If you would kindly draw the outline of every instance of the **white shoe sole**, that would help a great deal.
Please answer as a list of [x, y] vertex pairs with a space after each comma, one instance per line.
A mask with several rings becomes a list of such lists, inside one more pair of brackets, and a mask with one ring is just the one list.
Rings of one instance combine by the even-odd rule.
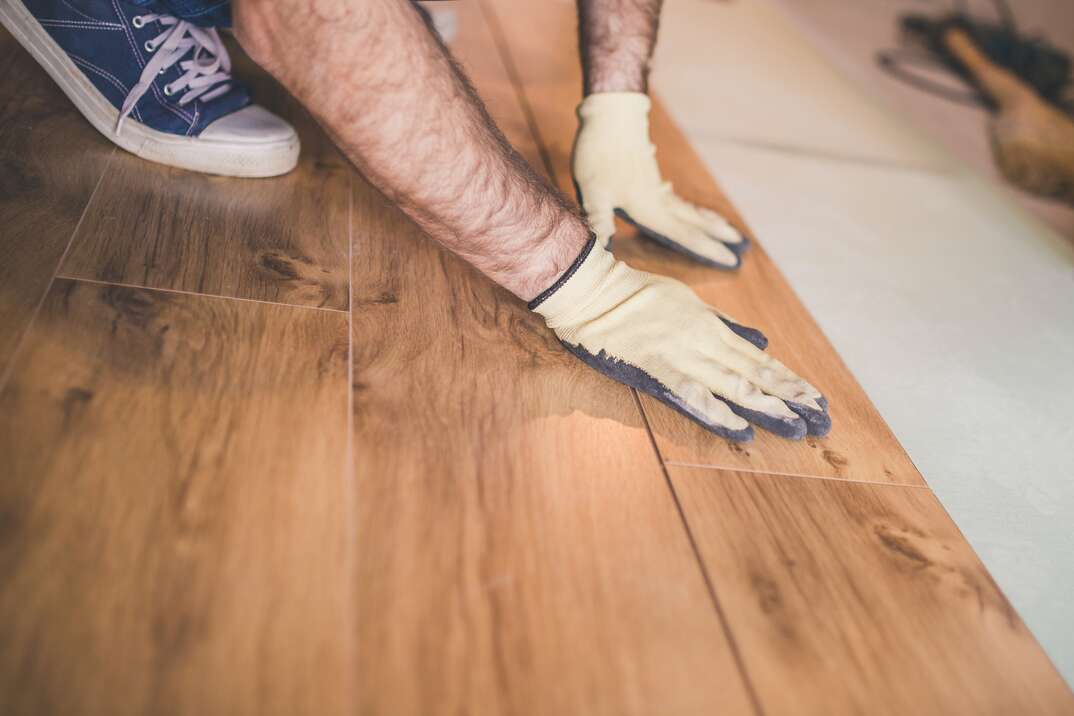
[[122, 148], [146, 160], [206, 173], [240, 177], [270, 177], [287, 173], [296, 166], [299, 153], [299, 140], [296, 134], [286, 139], [270, 141], [223, 141], [181, 136], [155, 130], [127, 117], [119, 134], [114, 131], [119, 111], [108, 102], [48, 34], [19, 0], [0, 0], [0, 22], [48, 73], [88, 121], [107, 138]]

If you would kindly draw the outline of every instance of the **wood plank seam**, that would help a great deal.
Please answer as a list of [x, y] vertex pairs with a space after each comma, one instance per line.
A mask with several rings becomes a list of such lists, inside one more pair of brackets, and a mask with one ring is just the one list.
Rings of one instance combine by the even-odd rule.
[[[543, 325], [519, 301], [434, 244], [359, 178], [355, 180], [353, 270], [354, 450], [358, 537], [358, 659], [356, 696], [360, 713], [731, 713], [756, 716], [673, 503], [632, 394], [615, 387], [558, 348]], [[544, 164], [479, 3], [462, 3], [455, 49], [503, 132], [537, 171]], [[645, 525], [646, 539], [637, 539], [638, 525]]]
[[[487, 0], [481, 0], [480, 8], [490, 27], [497, 49], [506, 68], [527, 121], [530, 131], [537, 146], [547, 174], [553, 183], [558, 183], [558, 179], [545, 138], [541, 134], [524, 86], [506, 42], [503, 31], [495, 10], [489, 8]], [[657, 449], [657, 454], [663, 464], [714, 469], [738, 469], [743, 472], [781, 476], [827, 479], [841, 479], [795, 472], [783, 472], [768, 470], [756, 470], [664, 460]], [[656, 450], [657, 443], [644, 403], [635, 389], [631, 388], [651, 441]], [[859, 482], [871, 484], [891, 484], [886, 482], [867, 480], [846, 479], [850, 482]], [[926, 484], [911, 486], [929, 489]], [[796, 295], [791, 287], [791, 295]]]
[[78, 221], [73, 229], [64, 249], [58, 260], [50, 278], [35, 307], [29, 320], [15, 344], [14, 350], [9, 358], [8, 362], [0, 376], [0, 392], [2, 392], [9, 379], [23, 345], [32, 328], [35, 321], [52, 287], [59, 275], [59, 270], [72, 246], [95, 195], [100, 187], [107, 172], [107, 168], [115, 154], [114, 147], [105, 163], [94, 187], [83, 208]]
[[[810, 474], [802, 474], [778, 475], [773, 477], [794, 476], [829, 478], [822, 482], [791, 481], [783, 480], [775, 480], [775, 482], [785, 484], [788, 489], [808, 489], [808, 485], [821, 489], [836, 488], [853, 491], [862, 490], [868, 490], [867, 484], [876, 484], [866, 480], [853, 480], [852, 482], [865, 484], [859, 484], [843, 486], [836, 484], [841, 481], [846, 481], [846, 475], [840, 474], [838, 478], [832, 477], [822, 473], [818, 475]], [[682, 520], [692, 547], [695, 548], [695, 558], [701, 560], [700, 545], [695, 537], [694, 531], [691, 527], [690, 523], [686, 520], [686, 507], [680, 499], [675, 487], [675, 481], [671, 477], [672, 470], [668, 467], [667, 462], [661, 460], [662, 468], [669, 483], [669, 488], [676, 506], [680, 511], [680, 520]], [[929, 491], [925, 493], [919, 492], [914, 492], [898, 491], [894, 492], [886, 491], [878, 491], [884, 494], [894, 497], [905, 497], [911, 499], [916, 499], [920, 496], [926, 499], [930, 497], [938, 503], [934, 495], [926, 484], [917, 484], [914, 486], [924, 487]], [[650, 422], [650, 418], [644, 407], [639, 406], [647, 433], [650, 437], [652, 444], [658, 455], [662, 457], [659, 447], [659, 443], [656, 439], [656, 434]], [[742, 474], [747, 483], [761, 482], [765, 477], [773, 472], [784, 472], [782, 471], [758, 470], [751, 470]], [[706, 583], [710, 590], [710, 598], [714, 606], [718, 608], [719, 603], [719, 599], [712, 584], [709, 573], [706, 568], [704, 561], [701, 566]], [[735, 657], [735, 662], [746, 684], [750, 686], [749, 696], [752, 701], [754, 696], [752, 679], [747, 677], [743, 662], [736, 652]], [[846, 461], [840, 454], [833, 451], [833, 456], [831, 460], [828, 459], [828, 451], [824, 451], [824, 460], [828, 462], [839, 472], [838, 465], [845, 465]], [[563, 150], [566, 146], [562, 143], [556, 148], [549, 146], [542, 146], [542, 157], [547, 156], [551, 156], [554, 148], [558, 153], [556, 156], [557, 160], [563, 159]], [[736, 594], [735, 586], [733, 582], [729, 588], [732, 607], [733, 611], [736, 597], [741, 598], [742, 594]], [[698, 536], [703, 542], [705, 539], [705, 526], [701, 520], [698, 524], [699, 530]], [[896, 534], [896, 538], [893, 542], [889, 535], [888, 539], [892, 543], [883, 545], [890, 551], [892, 549], [891, 544], [895, 544], [896, 551], [900, 545]], [[975, 558], [973, 551], [963, 539], [962, 543], [964, 550], [968, 551], [971, 558]], [[905, 451], [902, 451], [909, 468], [914, 471], [919, 475], [920, 474], [905, 455]], [[761, 668], [756, 677], [763, 682], [765, 675], [765, 670]], [[734, 648], [734, 643], [731, 639], [731, 635], [727, 629], [724, 630], [725, 636]], [[554, 136], [550, 138], [554, 141], [562, 140], [566, 138], [565, 130], [563, 136]], [[796, 300], [792, 289], [787, 288], [786, 293], [790, 294], [790, 298], [792, 301]], [[892, 476], [887, 469], [886, 465], [881, 465], [884, 474], [891, 478]], [[698, 513], [692, 510], [691, 513], [694, 517], [705, 517], [704, 513]], [[713, 482], [723, 482], [723, 477], [731, 477], [725, 474], [717, 476], [719, 479]], [[713, 468], [720, 469], [723, 465], [703, 465], [707, 468]], [[928, 583], [923, 580], [919, 579], [912, 580], [915, 584]], [[535, 141], [543, 142], [545, 137], [534, 136]], [[929, 594], [938, 600], [941, 597], [934, 591]], [[639, 394], [634, 393], [635, 400], [641, 402]], [[724, 623], [722, 612], [717, 611], [722, 623]], [[529, 90], [529, 86], [525, 86], [521, 89], [524, 93]], [[746, 628], [748, 640], [750, 634], [749, 627], [747, 623]], [[865, 409], [871, 408], [871, 404], [867, 403]], [[937, 564], [942, 564], [946, 566], [944, 562], [938, 560]], [[713, 545], [705, 544], [706, 550]], [[839, 363], [837, 355], [832, 357]], [[688, 493], [685, 499], [690, 499], [690, 494]], [[817, 326], [816, 331], [822, 334]], [[759, 710], [755, 704], [754, 708], [759, 712]], [[563, 164], [556, 164], [562, 168]], [[567, 183], [562, 181], [561, 186]], [[564, 130], [564, 125], [559, 128]], [[816, 447], [814, 444], [809, 447]], [[769, 532], [774, 531], [769, 528]], [[749, 589], [743, 591], [749, 592]], [[879, 541], [883, 542], [883, 538]], [[976, 593], [980, 594], [980, 590]], [[766, 700], [768, 695], [766, 692]], [[707, 473], [701, 476], [704, 477]], [[841, 480], [839, 478], [845, 478]]]
[[0, 398], [0, 501], [6, 528], [0, 548], [5, 577], [0, 593], [0, 713], [345, 713], [344, 636], [338, 633], [350, 609], [342, 583], [345, 512], [342, 484], [346, 415], [345, 315], [310, 312], [57, 278]]
[[[680, 279], [692, 287], [703, 299], [772, 329], [771, 335], [782, 348], [780, 357], [794, 366], [806, 366], [804, 373], [829, 390], [837, 408], [839, 428], [825, 443], [811, 438], [794, 444], [762, 432], [753, 445], [740, 446], [717, 440], [646, 395], [639, 395], [657, 441], [668, 457], [686, 462], [808, 476], [853, 477], [922, 485], [923, 478], [878, 412], [759, 243], [740, 276], [714, 276], [705, 270], [658, 252], [628, 231], [617, 244], [619, 257], [632, 266]], [[575, 21], [573, 3], [559, 2], [542, 14], [530, 10], [523, 4], [502, 10], [499, 6], [487, 5], [490, 14], [495, 14], [518, 71], [527, 100], [543, 132], [541, 136], [562, 190], [570, 194], [569, 161], [571, 139], [576, 125], [565, 104], [581, 98], [581, 82], [576, 61], [568, 58], [567, 38], [574, 30]], [[720, 191], [658, 99], [654, 98], [651, 134], [667, 150], [663, 167], [669, 177], [681, 179], [686, 199], [710, 203], [748, 234], [741, 218]], [[553, 62], [542, 61], [541, 54], [547, 43], [530, 41], [531, 29], [537, 22], [554, 25], [559, 45]], [[779, 325], [783, 308], [795, 314], [798, 329]]]
[[222, 299], [232, 301], [278, 306], [285, 306], [308, 310], [322, 311], [333, 313], [349, 313], [348, 310], [312, 305], [298, 304], [217, 294], [131, 283], [99, 280], [85, 277], [63, 274], [56, 274], [55, 278], [64, 279], [94, 284], [168, 293]]
[[[894, 483], [889, 482], [804, 474], [766, 470], [756, 470], [671, 460], [665, 460], [664, 464], [668, 466], [733, 472], [776, 477], [834, 481], [839, 482], [930, 490], [932, 488], [927, 484], [916, 484]], [[645, 414], [644, 406], [641, 413]]]
[[525, 117], [527, 125], [536, 145], [546, 172], [553, 184], [556, 184], [556, 175], [551, 158], [541, 134], [531, 106], [525, 94], [520, 77], [514, 63], [513, 58], [507, 48], [501, 27], [495, 13], [490, 11], [485, 0], [480, 0], [479, 5], [481, 13], [489, 27], [497, 49], [514, 90], [519, 104]]
[[[629, 388], [653, 452], [657, 460], [694, 558], [695, 563], [702, 577], [712, 606], [728, 644], [735, 666], [744, 685], [751, 707], [757, 716], [765, 715], [758, 693], [747, 669], [733, 631], [720, 602], [713, 580], [703, 559], [698, 545], [660, 451], [648, 417], [636, 389]], [[479, 5], [492, 33], [495, 43], [526, 119], [530, 132], [537, 147], [549, 179], [556, 185], [557, 177], [548, 148], [541, 134], [521, 80], [509, 51], [496, 13], [488, 7], [486, 0], [481, 0]]]
[[[541, 134], [534, 114], [512, 56], [509, 50], [496, 12], [489, 7], [486, 0], [480, 0], [479, 5], [482, 14], [488, 25], [500, 56], [526, 119], [530, 132], [537, 147], [546, 173], [553, 186], [557, 185], [557, 177], [546, 142]], [[656, 442], [636, 389], [631, 387], [630, 391], [641, 416], [651, 444], [655, 450]], [[659, 451], [656, 452], [657, 459], [663, 464]]]
[[726, 638], [735, 663], [744, 684], [753, 709], [758, 716], [766, 716], [754, 684], [747, 669], [733, 631], [720, 602], [714, 582], [702, 557], [699, 546], [690, 525], [677, 492], [650, 427], [649, 422], [636, 391], [632, 389], [634, 399], [641, 416], [652, 447], [658, 459], [668, 489], [671, 495], [698, 567], [701, 573], [713, 607], [716, 613]]
[[346, 454], [343, 477], [344, 481], [342, 492], [346, 501], [343, 530], [346, 536], [343, 555], [345, 576], [344, 588], [346, 603], [352, 607], [345, 610], [345, 622], [344, 627], [346, 642], [344, 649], [345, 669], [345, 695], [346, 713], [358, 713], [357, 680], [358, 653], [357, 648], [358, 630], [357, 607], [358, 603], [357, 566], [358, 543], [357, 502], [358, 497], [354, 453], [354, 375], [353, 284], [354, 224], [354, 171], [348, 173], [347, 186], [348, 203], [347, 208], [347, 290], [348, 294], [347, 313], [347, 420]]
[[[764, 711], [758, 694], [746, 666], [729, 621], [722, 607], [711, 575], [703, 559], [698, 545], [659, 448], [648, 417], [636, 389], [630, 388], [635, 406], [639, 413], [652, 450], [657, 460], [691, 550], [695, 564], [701, 575], [712, 606], [728, 644], [735, 666], [744, 685], [752, 710], [759, 716], [764, 716]], [[481, 0], [479, 6], [491, 30], [497, 49], [506, 68], [525, 116], [533, 139], [536, 144], [549, 179], [555, 184], [557, 178], [546, 143], [539, 130], [524, 87], [508, 48], [496, 12], [489, 8], [485, 0]]]

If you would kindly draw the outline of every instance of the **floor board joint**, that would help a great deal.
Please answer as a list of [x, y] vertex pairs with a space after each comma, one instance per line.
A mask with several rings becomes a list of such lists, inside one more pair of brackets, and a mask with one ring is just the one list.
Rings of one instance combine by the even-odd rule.
[[219, 294], [203, 293], [178, 289], [121, 282], [107, 281], [63, 274], [57, 274], [55, 278], [99, 285], [111, 286], [192, 296], [205, 298], [220, 299], [248, 303], [342, 314], [350, 312], [346, 310], [319, 306], [271, 301]]
[[16, 363], [20, 350], [31, 331], [38, 315], [57, 278], [65, 278], [59, 272], [72, 246], [80, 228], [108, 171], [107, 167], [111, 162], [115, 152], [113, 148], [95, 185], [83, 208], [78, 221], [73, 229], [63, 250], [57, 262], [51, 277], [47, 283], [34, 309], [30, 318], [18, 339], [5, 367], [0, 376], [0, 392], [1, 394], [8, 381]]
[[505, 69], [513, 87], [518, 101], [541, 158], [546, 173], [551, 182], [556, 183], [556, 176], [553, 163], [545, 142], [542, 137], [533, 111], [525, 92], [524, 87], [504, 38], [495, 10], [490, 8], [485, 0], [480, 0], [479, 5], [489, 27]]
[[665, 460], [664, 464], [668, 466], [750, 474], [753, 475], [833, 481], [833, 482], [861, 484], [931, 490], [930, 486], [926, 484], [919, 484], [899, 483], [887, 481], [877, 481], [795, 473], [782, 472], [766, 470], [756, 470], [739, 467], [714, 465], [701, 463], [694, 463], [671, 460]]
[[719, 600], [714, 583], [708, 570], [674, 485], [667, 468], [667, 464], [663, 459], [636, 390], [631, 388], [631, 392], [657, 459], [680, 520], [706, 587], [710, 599], [715, 610], [733, 658], [744, 684], [753, 709], [758, 716], [766, 716], [756, 690], [747, 670], [739, 647], [736, 641], [729, 622]]

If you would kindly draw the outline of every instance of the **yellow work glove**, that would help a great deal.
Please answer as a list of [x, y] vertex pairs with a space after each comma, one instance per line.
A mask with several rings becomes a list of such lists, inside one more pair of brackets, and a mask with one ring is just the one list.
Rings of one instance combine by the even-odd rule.
[[768, 341], [758, 331], [740, 326], [702, 302], [685, 284], [669, 278], [638, 271], [615, 259], [602, 243], [591, 239], [579, 257], [557, 282], [528, 305], [544, 318], [566, 348], [592, 367], [614, 379], [652, 395], [721, 436], [740, 442], [754, 437], [749, 421], [789, 439], [826, 434], [831, 425], [826, 402], [817, 390], [762, 350]]
[[605, 92], [587, 96], [577, 109], [580, 127], [576, 136], [572, 160], [572, 169], [579, 200], [597, 237], [607, 245], [614, 232], [614, 213], [635, 226], [644, 236], [707, 265], [728, 269], [737, 268], [748, 242], [727, 220], [711, 210], [690, 204], [675, 194], [670, 183], [663, 181], [655, 159], [655, 147], [650, 143], [648, 117], [651, 104], [648, 95], [632, 92]]

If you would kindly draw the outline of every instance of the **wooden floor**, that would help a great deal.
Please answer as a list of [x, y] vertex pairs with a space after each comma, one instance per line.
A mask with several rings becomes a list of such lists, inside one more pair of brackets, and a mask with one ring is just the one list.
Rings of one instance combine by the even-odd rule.
[[[432, 244], [352, 170], [301, 110], [264, 76], [255, 79], [262, 101], [300, 126], [303, 160], [289, 177], [255, 181], [213, 178], [141, 162], [97, 135], [7, 34], [0, 38], [0, 212], [0, 714], [1072, 714], [1074, 698], [839, 358], [759, 245], [738, 275], [708, 271], [627, 237], [616, 250], [632, 264], [678, 277], [737, 318], [767, 331], [774, 352], [829, 394], [835, 428], [826, 439], [789, 443], [763, 434], [744, 448], [713, 438], [666, 408], [592, 372], [566, 354], [523, 304]], [[470, 0], [461, 4], [457, 52], [505, 133], [531, 163], [569, 189], [568, 160], [580, 90], [572, 1]], [[653, 129], [665, 171], [682, 193], [739, 219], [658, 102]]]

